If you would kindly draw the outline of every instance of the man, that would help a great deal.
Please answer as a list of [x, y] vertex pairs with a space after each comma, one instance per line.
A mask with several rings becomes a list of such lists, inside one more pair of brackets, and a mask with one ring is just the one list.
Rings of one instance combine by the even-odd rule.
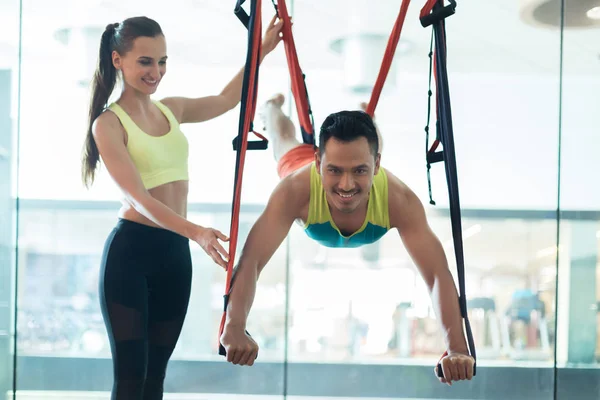
[[395, 227], [429, 289], [434, 307], [444, 329], [448, 355], [441, 360], [444, 377], [439, 380], [450, 385], [454, 381], [472, 379], [474, 360], [469, 355], [464, 334], [457, 293], [442, 245], [428, 225], [423, 205], [411, 189], [390, 172], [380, 166], [380, 137], [372, 118], [363, 111], [343, 111], [329, 115], [322, 124], [319, 136], [319, 147], [316, 153], [312, 145], [301, 144], [295, 137], [295, 128], [291, 120], [284, 115], [281, 109], [284, 99], [282, 95], [276, 95], [264, 106], [263, 117], [276, 160], [281, 180], [273, 192], [264, 211], [252, 228], [241, 253], [228, 306], [226, 322], [221, 341], [227, 353], [227, 360], [238, 365], [253, 365], [258, 353], [258, 345], [245, 331], [246, 323], [255, 295], [257, 280], [262, 270], [287, 235], [295, 220], [302, 225], [308, 236], [325, 246], [332, 247], [356, 247], [377, 241], [390, 229]]

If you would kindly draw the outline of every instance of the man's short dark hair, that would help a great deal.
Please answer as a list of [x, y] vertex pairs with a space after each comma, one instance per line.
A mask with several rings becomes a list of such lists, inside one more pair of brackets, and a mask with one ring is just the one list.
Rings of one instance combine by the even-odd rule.
[[357, 139], [361, 137], [365, 137], [370, 145], [371, 151], [375, 157], [379, 151], [379, 142], [376, 128], [370, 115], [362, 111], [354, 110], [356, 111], [342, 111], [330, 114], [324, 121], [321, 126], [319, 137], [319, 151], [321, 156], [325, 150], [325, 146], [328, 140], [332, 137], [344, 142], [349, 142]]

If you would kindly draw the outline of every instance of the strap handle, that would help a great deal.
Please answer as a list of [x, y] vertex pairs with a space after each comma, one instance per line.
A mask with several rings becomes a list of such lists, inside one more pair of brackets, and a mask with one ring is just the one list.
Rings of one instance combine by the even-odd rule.
[[[238, 0], [234, 9], [234, 13], [246, 28], [250, 31], [252, 30], [251, 21], [250, 15], [241, 7], [247, 0]], [[254, 131], [251, 125], [250, 131], [262, 140], [247, 141], [246, 150], [264, 150], [268, 149], [268, 140], [263, 136]], [[238, 151], [240, 146], [243, 141], [240, 135], [237, 135], [232, 141], [232, 146], [234, 151]], [[252, 40], [251, 37], [252, 36], [249, 31], [249, 40]]]
[[[262, 140], [248, 140], [246, 148], [248, 150], [268, 150], [268, 139], [262, 135], [257, 132], [251, 127], [249, 131]], [[241, 140], [240, 136], [236, 136], [232, 141], [232, 146], [234, 151], [240, 150]]]

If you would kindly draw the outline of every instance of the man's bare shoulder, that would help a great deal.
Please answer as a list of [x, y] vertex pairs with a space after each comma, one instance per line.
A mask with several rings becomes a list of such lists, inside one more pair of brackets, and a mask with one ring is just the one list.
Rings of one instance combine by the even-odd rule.
[[414, 194], [408, 185], [395, 175], [387, 169], [384, 169], [387, 177], [388, 183], [388, 192], [389, 202], [390, 206], [396, 207], [401, 205], [406, 199], [409, 194]]
[[285, 204], [285, 208], [289, 211], [293, 213], [295, 218], [300, 217], [310, 200], [310, 170], [311, 166], [307, 165], [285, 177], [279, 183], [273, 192], [272, 199]]
[[388, 180], [388, 205], [390, 217], [390, 222], [392, 226], [398, 228], [406, 218], [406, 216], [412, 214], [418, 209], [422, 209], [423, 205], [418, 197], [410, 187], [399, 178], [388, 170], [385, 170]]

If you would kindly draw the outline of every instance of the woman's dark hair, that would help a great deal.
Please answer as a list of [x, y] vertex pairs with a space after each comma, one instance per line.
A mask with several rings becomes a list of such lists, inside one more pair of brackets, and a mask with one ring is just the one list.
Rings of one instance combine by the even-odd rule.
[[134, 40], [139, 37], [155, 37], [163, 34], [160, 26], [156, 21], [142, 16], [129, 18], [120, 23], [109, 24], [103, 33], [101, 38], [97, 68], [93, 77], [87, 134], [85, 140], [82, 164], [82, 179], [87, 188], [94, 182], [96, 168], [100, 160], [99, 152], [92, 133], [92, 127], [95, 121], [103, 112], [116, 84], [117, 76], [117, 71], [112, 62], [112, 52], [115, 51], [123, 56], [132, 49]]
[[319, 151], [321, 156], [325, 150], [325, 146], [328, 140], [332, 137], [344, 142], [349, 142], [362, 137], [366, 138], [370, 146], [372, 154], [376, 156], [379, 151], [379, 145], [377, 131], [372, 118], [366, 113], [362, 111], [340, 111], [329, 115], [324, 121], [321, 126], [319, 137]]

